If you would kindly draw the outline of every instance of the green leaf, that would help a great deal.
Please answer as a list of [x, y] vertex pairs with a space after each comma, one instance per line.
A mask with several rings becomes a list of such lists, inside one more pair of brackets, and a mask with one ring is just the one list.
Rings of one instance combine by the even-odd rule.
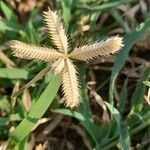
[[146, 86], [150, 87], [150, 81], [143, 81], [143, 82]]
[[17, 22], [9, 20], [0, 20], [0, 33], [3, 33], [5, 37], [7, 37], [9, 39], [16, 39], [16, 38], [20, 40], [26, 41], [30, 41], [28, 39], [30, 38], [28, 37], [26, 32], [22, 30], [25, 28], [23, 27]]
[[14, 12], [2, 1], [0, 1], [0, 7], [5, 16], [7, 20], [16, 20], [17, 17], [16, 16]]
[[122, 150], [129, 150], [130, 146], [130, 137], [128, 131], [127, 126], [124, 121], [123, 123], [121, 120], [121, 116], [118, 110], [115, 108], [110, 104], [106, 102], [105, 103], [109, 109], [111, 113], [115, 119], [117, 123], [120, 137], [119, 139], [120, 145], [121, 143]]
[[133, 114], [133, 113], [137, 113], [141, 111], [142, 107], [143, 98], [145, 93], [146, 87], [143, 83], [143, 81], [147, 80], [150, 74], [150, 67], [147, 67], [144, 72], [142, 77], [141, 78], [141, 79], [137, 85], [132, 97], [131, 102], [131, 104], [132, 108], [130, 113]]
[[81, 89], [80, 98], [81, 104], [80, 102], [79, 112], [84, 116], [84, 120], [81, 121], [81, 123], [85, 128], [91, 136], [95, 143], [96, 144], [98, 143], [99, 139], [99, 128], [96, 127], [98, 126], [95, 126], [93, 122], [92, 115], [89, 105], [89, 99], [87, 93], [88, 91], [86, 83], [86, 73], [85, 66], [82, 64], [80, 64], [79, 67], [79, 73], [80, 81]]
[[8, 114], [10, 111], [10, 104], [8, 100], [4, 98], [3, 98], [1, 99], [0, 100], [0, 110], [6, 111]]
[[94, 12], [96, 13], [92, 13], [90, 17], [90, 27], [94, 29], [97, 25], [97, 20], [99, 19], [101, 12]]
[[80, 121], [85, 121], [85, 117], [79, 112], [75, 111], [72, 111], [68, 109], [56, 109], [54, 110], [53, 111], [53, 112], [60, 113], [68, 116], [73, 117]]
[[115, 119], [118, 125], [119, 124], [120, 124], [121, 117], [119, 111], [114, 107], [110, 104], [106, 102], [105, 103], [106, 105]]
[[52, 102], [56, 95], [60, 85], [60, 76], [58, 75], [54, 76], [52, 76], [51, 80], [48, 85], [44, 91], [41, 95], [39, 99], [35, 102], [31, 108], [31, 110], [24, 120], [16, 127], [15, 131], [10, 134], [10, 137], [14, 139], [15, 141], [20, 142], [27, 136], [28, 136], [32, 129], [34, 125], [35, 125], [39, 118], [41, 118], [48, 108]]
[[84, 6], [86, 7], [80, 6], [82, 7], [79, 6], [80, 9], [82, 9], [86, 10], [91, 13], [92, 12], [98, 11], [102, 11], [111, 10], [109, 9], [114, 8], [118, 6], [126, 4], [131, 3], [137, 0], [119, 0], [121, 1], [116, 0], [118, 1], [103, 3], [105, 4], [98, 5], [94, 7], [90, 7]]
[[112, 15], [116, 21], [117, 22], [121, 25], [119, 26], [122, 26], [127, 33], [129, 33], [131, 31], [127, 21], [124, 21], [123, 18], [119, 13], [117, 9], [112, 9], [110, 12], [111, 16]]
[[12, 114], [8, 116], [10, 117], [0, 117], [0, 126], [3, 126], [12, 121], [19, 121], [23, 119], [20, 117], [19, 113], [15, 113], [17, 114]]
[[15, 22], [11, 22], [7, 20], [5, 21], [6, 20], [2, 20], [4, 21], [0, 20], [0, 32], [5, 33], [7, 31], [16, 32], [14, 33], [19, 33], [20, 29], [20, 26]]
[[33, 44], [39, 44], [39, 38], [37, 33], [35, 29], [31, 20], [29, 20], [28, 24], [28, 28], [27, 28], [30, 39]]
[[14, 150], [28, 150], [29, 148], [28, 141], [28, 137], [25, 137], [27, 138], [23, 138], [25, 139], [23, 140], [15, 146]]
[[0, 78], [16, 79], [26, 79], [24, 80], [31, 78], [32, 77], [27, 70], [23, 69], [15, 68], [9, 68], [11, 69], [7, 68], [0, 68]]
[[125, 46], [121, 49], [116, 58], [116, 60], [113, 67], [110, 79], [109, 94], [109, 101], [112, 105], [113, 103], [113, 90], [116, 78], [119, 72], [123, 66], [127, 57], [128, 57], [128, 54], [134, 44], [139, 40], [149, 27], [150, 25], [150, 20], [146, 20], [146, 21], [140, 24], [135, 30], [135, 31], [128, 34], [124, 37], [124, 42], [123, 40], [124, 45]]
[[87, 92], [88, 94], [88, 92], [86, 80], [86, 74], [85, 65], [81, 64], [79, 66], [79, 76], [81, 88], [79, 89], [81, 89], [80, 92], [80, 102], [81, 100], [80, 104], [79, 111], [82, 115], [83, 114], [84, 117], [91, 119], [92, 117], [91, 111], [89, 105], [89, 100]]
[[29, 18], [27, 25], [27, 32], [29, 36], [30, 42], [32, 42], [34, 44], [39, 44], [40, 43], [39, 34], [38, 36], [37, 26], [36, 29], [33, 23], [35, 19], [39, 12], [39, 10], [37, 9], [33, 9]]
[[69, 25], [71, 18], [71, 9], [73, 0], [68, 0], [70, 1], [66, 0], [62, 0], [61, 2], [63, 10], [62, 14], [64, 23], [65, 23], [65, 24], [66, 29]]
[[130, 137], [129, 132], [127, 128], [127, 123], [125, 122], [120, 122], [119, 133], [120, 131], [120, 136], [119, 141], [121, 145], [122, 150], [129, 150], [130, 148], [130, 143], [131, 145], [130, 141]]
[[4, 126], [9, 120], [9, 118], [1, 117], [0, 118], [0, 126]]

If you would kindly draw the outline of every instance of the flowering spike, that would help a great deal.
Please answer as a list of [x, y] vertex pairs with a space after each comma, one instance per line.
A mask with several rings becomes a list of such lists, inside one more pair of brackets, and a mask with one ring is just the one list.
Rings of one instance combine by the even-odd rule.
[[123, 46], [122, 42], [122, 38], [117, 36], [113, 36], [115, 37], [108, 38], [107, 40], [103, 41], [101, 41], [97, 43], [90, 45], [86, 45], [82, 47], [76, 48], [75, 49], [72, 53], [69, 54], [69, 58], [72, 59], [76, 59], [82, 61], [86, 61], [102, 56], [108, 56], [115, 53], [119, 51], [119, 49]]
[[68, 45], [67, 40], [67, 36], [66, 36], [64, 28], [62, 23], [61, 20], [57, 14], [57, 12], [54, 12], [49, 9], [47, 12], [44, 12], [44, 18], [50, 37], [51, 38], [55, 45], [58, 49], [58, 51], [59, 51], [63, 53], [67, 53], [67, 49]]

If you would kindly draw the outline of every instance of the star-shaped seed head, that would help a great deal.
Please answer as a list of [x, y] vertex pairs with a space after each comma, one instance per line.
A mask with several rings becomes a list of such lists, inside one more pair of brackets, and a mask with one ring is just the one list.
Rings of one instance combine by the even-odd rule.
[[104, 56], [108, 56], [115, 53], [123, 46], [122, 42], [122, 38], [118, 36], [111, 37], [103, 41], [98, 42], [90, 45], [86, 45], [81, 47], [76, 48], [70, 53], [68, 53], [68, 46], [67, 37], [65, 33], [65, 30], [61, 21], [61, 20], [57, 14], [57, 12], [54, 12], [49, 9], [48, 11], [44, 12], [44, 21], [45, 21], [49, 36], [52, 41], [56, 47], [58, 49], [43, 47], [35, 46], [30, 44], [26, 44], [22, 42], [14, 40], [10, 42], [10, 45], [12, 49], [14, 54], [18, 57], [26, 59], [37, 59], [48, 62], [52, 62], [51, 69], [54, 74], [60, 74], [62, 78], [62, 89], [64, 94], [66, 107], [67, 106], [72, 108], [79, 105], [79, 96], [80, 98], [79, 89], [79, 83], [78, 79], [75, 64], [74, 66], [73, 61], [77, 60], [80, 61], [87, 61], [100, 57]]

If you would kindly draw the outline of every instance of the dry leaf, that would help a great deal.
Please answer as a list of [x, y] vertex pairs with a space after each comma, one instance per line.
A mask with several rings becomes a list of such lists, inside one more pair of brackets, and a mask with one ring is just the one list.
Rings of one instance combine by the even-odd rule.
[[36, 150], [45, 150], [42, 144], [40, 144], [36, 146], [35, 149]]
[[31, 99], [30, 94], [28, 90], [29, 89], [24, 89], [22, 97], [22, 101], [26, 111], [29, 112], [31, 107]]
[[39, 119], [32, 129], [32, 132], [34, 130], [40, 125], [44, 123], [45, 123], [51, 119], [49, 118], [43, 118]]

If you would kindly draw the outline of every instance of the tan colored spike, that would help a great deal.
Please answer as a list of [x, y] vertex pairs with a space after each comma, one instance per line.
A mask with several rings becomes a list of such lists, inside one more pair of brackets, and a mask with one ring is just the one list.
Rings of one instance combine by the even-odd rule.
[[75, 68], [73, 63], [68, 59], [69, 60], [66, 60], [64, 69], [62, 73], [62, 88], [65, 98], [65, 102], [67, 107], [71, 107], [71, 108], [75, 107], [79, 105], [79, 86], [78, 79], [77, 77]]
[[115, 53], [123, 46], [122, 42], [122, 38], [117, 36], [113, 36], [115, 37], [108, 38], [107, 40], [103, 41], [90, 45], [86, 45], [82, 47], [76, 48], [75, 49], [72, 53], [69, 54], [69, 58], [71, 59], [75, 59], [83, 61], [87, 61], [100, 56], [108, 56]]
[[30, 85], [38, 80], [45, 74], [50, 70], [50, 66], [49, 65], [51, 65], [51, 70], [54, 74], [56, 74], [60, 73], [60, 74], [62, 78], [62, 87], [65, 99], [65, 105], [71, 108], [75, 107], [79, 105], [79, 100], [80, 96], [79, 91], [79, 86], [78, 77], [77, 77], [75, 65], [73, 64], [71, 59], [83, 61], [87, 61], [96, 58], [100, 58], [104, 56], [108, 56], [115, 53], [123, 46], [121, 37], [116, 36], [106, 39], [108, 40], [103, 41], [90, 45], [86, 45], [82, 47], [77, 48], [72, 52], [69, 55], [67, 49], [68, 48], [67, 41], [67, 37], [61, 21], [56, 12], [54, 12], [49, 9], [49, 11], [45, 12], [44, 13], [45, 20], [48, 31], [52, 40], [57, 47], [57, 50], [48, 48], [35, 46], [30, 44], [26, 44], [22, 42], [16, 41], [12, 41], [11, 40], [10, 45], [15, 55], [21, 58], [30, 59], [37, 59], [49, 62], [50, 61], [54, 61], [52, 65], [51, 64], [48, 65], [48, 67], [44, 69], [32, 80], [24, 86], [18, 92], [14, 94], [15, 96], [26, 88], [28, 88]]
[[56, 47], [57, 45], [58, 51], [59, 51], [63, 53], [67, 53], [68, 44], [67, 41], [67, 36], [66, 36], [64, 28], [62, 23], [61, 20], [57, 14], [57, 12], [54, 12], [49, 9], [47, 12], [44, 12], [44, 18], [49, 34], [55, 45]]
[[27, 44], [26, 44], [22, 42], [13, 40], [13, 41], [10, 42], [10, 47], [12, 48], [13, 52], [15, 55], [16, 56], [21, 58], [30, 59], [37, 59], [42, 60], [47, 62], [52, 61], [54, 61], [63, 56], [61, 53], [59, 53], [53, 49], [51, 49], [43, 47], [39, 47], [29, 44], [31, 45]]

